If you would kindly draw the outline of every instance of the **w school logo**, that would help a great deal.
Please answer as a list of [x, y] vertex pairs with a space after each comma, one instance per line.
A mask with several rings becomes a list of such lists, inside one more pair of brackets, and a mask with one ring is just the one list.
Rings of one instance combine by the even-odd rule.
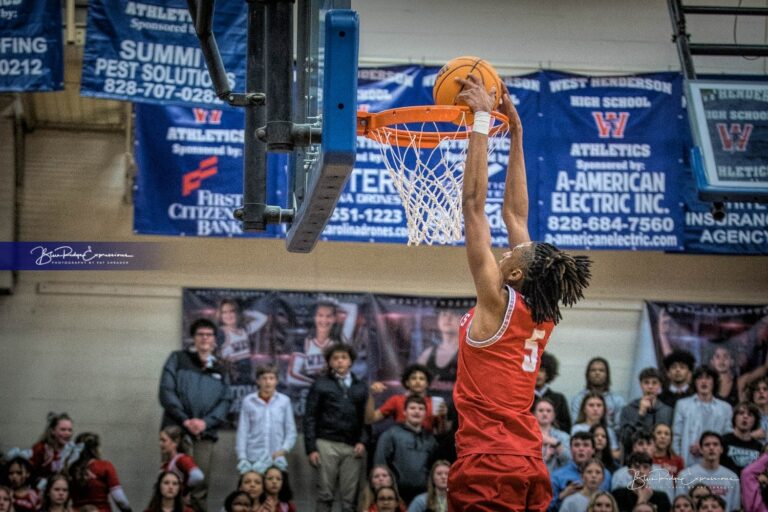
[[189, 196], [192, 192], [200, 187], [202, 181], [218, 173], [217, 163], [218, 165], [218, 156], [213, 156], [204, 160], [200, 161], [198, 168], [183, 175], [182, 184], [182, 196], [185, 197]]
[[629, 116], [629, 112], [592, 112], [598, 131], [599, 138], [623, 138]]
[[730, 152], [738, 151], [742, 152], [746, 150], [753, 128], [753, 124], [731, 123], [729, 127], [726, 123], [717, 123], [716, 126], [723, 150]]
[[193, 111], [195, 123], [200, 124], [210, 123], [211, 124], [221, 124], [222, 110], [212, 110], [200, 108], [194, 108]]

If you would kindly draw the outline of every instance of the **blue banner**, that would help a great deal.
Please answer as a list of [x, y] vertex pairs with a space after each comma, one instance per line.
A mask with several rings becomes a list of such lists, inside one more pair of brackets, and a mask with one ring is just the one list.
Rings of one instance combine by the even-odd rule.
[[643, 250], [683, 250], [683, 225], [682, 198], [680, 194], [682, 145], [679, 134], [684, 122], [681, 109], [682, 79], [677, 72], [615, 77], [590, 77], [546, 71], [547, 81], [542, 98], [549, 131], [546, 150], [541, 155], [544, 169], [539, 180], [539, 217], [543, 240], [565, 248]]
[[52, 91], [64, 89], [63, 68], [63, 44], [62, 11], [60, 0], [8, 0], [0, 2], [0, 80], [0, 92]]
[[[380, 143], [359, 135], [356, 165], [321, 239], [325, 240], [406, 243], [408, 239], [406, 215], [402, 206], [403, 198], [398, 195], [395, 179], [386, 168]], [[358, 94], [359, 110], [377, 112], [393, 108], [433, 104], [432, 91], [439, 68], [415, 66], [361, 69], [358, 73]], [[536, 174], [538, 169], [537, 148], [542, 122], [539, 113], [540, 74], [505, 79], [513, 100], [518, 106], [525, 127], [525, 137], [527, 166]], [[509, 148], [509, 139], [502, 139], [489, 157], [489, 191], [486, 209], [490, 222], [493, 245], [506, 246], [508, 242], [501, 214], [501, 209]], [[532, 196], [531, 234], [534, 238], [538, 234], [535, 195]], [[447, 159], [460, 158], [462, 143], [446, 151]], [[535, 193], [535, 187], [529, 187]]]
[[[280, 236], [285, 228], [271, 225], [266, 233], [243, 233], [240, 221], [234, 218], [233, 211], [242, 205], [243, 191], [243, 159], [244, 113], [234, 108], [217, 109], [178, 107], [164, 107], [136, 104], [135, 157], [138, 171], [135, 198], [134, 230], [138, 233], [201, 236]], [[269, 188], [268, 204], [284, 204], [287, 179], [287, 158], [283, 155], [270, 155], [267, 167]]]
[[[215, 94], [191, 20], [185, 0], [168, 0], [151, 2], [91, 0], [89, 4], [86, 42], [81, 87], [81, 95], [147, 103], [201, 106], [217, 106], [222, 104]], [[244, 90], [245, 77], [247, 1], [217, 2], [213, 26], [231, 90]]]

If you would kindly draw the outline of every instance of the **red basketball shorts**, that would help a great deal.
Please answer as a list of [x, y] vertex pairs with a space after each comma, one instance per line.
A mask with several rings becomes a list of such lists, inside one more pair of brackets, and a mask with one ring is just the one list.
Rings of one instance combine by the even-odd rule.
[[492, 454], [472, 454], [458, 459], [451, 467], [448, 484], [449, 512], [494, 512], [517, 511], [545, 511], [551, 502], [552, 493], [549, 475], [546, 467], [541, 459], [527, 456]]

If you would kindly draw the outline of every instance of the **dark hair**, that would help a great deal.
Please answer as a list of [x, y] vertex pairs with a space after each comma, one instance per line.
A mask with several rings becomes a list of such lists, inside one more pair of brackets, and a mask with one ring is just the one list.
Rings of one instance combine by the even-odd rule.
[[333, 355], [338, 352], [343, 352], [347, 353], [353, 363], [356, 359], [357, 355], [355, 349], [350, 345], [342, 343], [337, 343], [332, 345], [325, 350], [325, 358], [326, 364], [330, 365], [330, 361]]
[[711, 377], [713, 380], [713, 395], [716, 395], [717, 391], [719, 388], [719, 376], [717, 372], [713, 369], [706, 365], [704, 365], [695, 369], [693, 373], [692, 380], [695, 393], [698, 392], [695, 384], [696, 380], [705, 375]]
[[705, 483], [700, 481], [696, 483], [695, 483], [690, 487], [688, 491], [688, 495], [692, 497], [695, 490], [702, 487], [706, 488], [709, 493], [711, 494], [711, 488]]
[[52, 431], [58, 426], [59, 422], [66, 420], [71, 422], [72, 421], [66, 412], [57, 414], [53, 412], [49, 412], [46, 418], [47, 424], [46, 429], [38, 441], [53, 447], [55, 443], [55, 439]]
[[546, 383], [552, 382], [559, 374], [559, 362], [556, 357], [548, 352], [544, 351], [541, 356], [540, 370], [544, 370], [546, 374]]
[[234, 500], [238, 497], [242, 495], [246, 496], [249, 501], [251, 509], [253, 505], [253, 501], [248, 493], [244, 491], [237, 490], [230, 493], [226, 498], [224, 504], [224, 508], [226, 512], [232, 512], [232, 505]]
[[209, 328], [213, 330], [214, 337], [217, 334], [218, 330], [216, 325], [210, 320], [206, 318], [198, 318], [190, 325], [189, 332], [190, 336], [194, 337], [198, 329], [203, 328]]
[[768, 377], [763, 377], [753, 381], [748, 384], [747, 389], [747, 398], [749, 402], [754, 402], [754, 394], [757, 390], [759, 384], [762, 383], [768, 386]]
[[421, 405], [426, 408], [427, 404], [425, 398], [420, 396], [414, 395], [410, 395], [405, 399], [404, 409], [407, 409], [408, 405], [412, 403], [415, 403]]
[[594, 450], [595, 447], [594, 438], [591, 432], [580, 431], [571, 435], [570, 439], [569, 444], [572, 445], [574, 440], [589, 440]]
[[646, 379], [650, 379], [652, 378], [657, 380], [661, 383], [663, 380], [662, 376], [658, 369], [654, 367], [647, 367], [640, 371], [638, 380], [641, 382]]
[[626, 461], [626, 466], [630, 467], [643, 464], [652, 465], [653, 461], [652, 457], [646, 453], [632, 453], [627, 456]]
[[757, 406], [753, 403], [748, 401], [744, 401], [737, 404], [733, 407], [732, 422], [732, 426], [735, 427], [735, 420], [737, 415], [740, 410], [746, 409], [754, 419], [753, 429], [759, 428], [761, 423], [761, 415], [760, 411]]
[[[602, 461], [606, 469], [614, 473], [618, 467], [618, 466], [611, 453], [610, 439], [607, 426], [602, 424], [595, 424], [589, 430], [589, 436], [592, 437], [592, 442], [595, 452], [595, 457]], [[597, 429], [601, 429], [605, 432], [606, 444], [604, 448], [600, 450], [597, 449], [594, 439], [594, 434]], [[573, 439], [572, 435], [571, 439]]]
[[392, 486], [382, 486], [374, 491], [374, 504], [378, 499], [379, 495], [381, 491], [387, 489], [392, 491], [395, 495], [395, 499], [396, 503], [400, 503], [401, 498], [400, 497], [399, 493], [396, 487]]
[[711, 493], [700, 498], [697, 502], [696, 507], [697, 511], [705, 501], [716, 501], [720, 506], [723, 510], [727, 510], [726, 507], [727, 505], [725, 500], [721, 497]]
[[574, 256], [548, 243], [540, 242], [534, 242], [532, 247], [526, 254], [527, 264], [524, 273], [524, 277], [520, 291], [526, 304], [530, 310], [533, 321], [537, 324], [550, 321], [556, 324], [560, 321], [562, 317], [559, 304], [570, 307], [583, 298], [583, 291], [589, 285], [591, 261], [587, 256]]
[[[252, 473], [256, 474], [260, 476], [262, 480], [262, 487], [263, 489], [264, 481], [264, 475], [261, 473], [255, 470], [249, 470], [239, 475], [237, 486], [238, 491], [241, 487], [243, 483], [244, 476], [250, 473]], [[263, 490], [262, 493], [263, 495]]]
[[259, 366], [256, 370], [255, 376], [257, 381], [262, 375], [269, 374], [274, 374], [277, 378], [279, 375], [278, 368], [273, 365], [265, 365], [263, 366]]
[[288, 479], [288, 475], [276, 466], [270, 466], [263, 472], [264, 487], [264, 491], [259, 498], [259, 503], [264, 503], [267, 497], [266, 488], [267, 473], [271, 470], [277, 470], [281, 475], [283, 482], [277, 497], [279, 502], [288, 503], [293, 497]]
[[604, 398], [602, 394], [598, 392], [591, 391], [586, 393], [581, 403], [576, 420], [576, 423], [582, 423], [586, 422], [586, 415], [584, 411], [587, 401], [591, 399], [598, 399], [602, 402], [604, 410], [603, 416], [600, 420], [600, 424], [607, 427], [607, 422], [606, 418], [608, 414], [607, 405]]
[[427, 380], [427, 385], [431, 384], [433, 377], [432, 372], [424, 365], [416, 363], [418, 364], [412, 364], [406, 367], [403, 372], [401, 379], [402, 385], [407, 388], [406, 383], [411, 376], [416, 372], [420, 372], [424, 374]]
[[589, 375], [589, 371], [591, 367], [594, 363], [600, 362], [605, 366], [606, 372], [606, 378], [605, 389], [609, 391], [611, 384], [611, 379], [610, 366], [608, 362], [605, 358], [601, 357], [595, 357], [589, 360], [586, 366], [585, 373], [586, 388], [590, 389]]
[[160, 430], [176, 444], [177, 453], [188, 454], [191, 452], [191, 443], [184, 430], [180, 426], [174, 425], [170, 425]]
[[89, 462], [94, 459], [98, 460], [100, 456], [99, 450], [100, 444], [99, 436], [94, 433], [85, 432], [78, 435], [75, 440], [76, 444], [82, 444], [83, 448], [77, 461], [72, 464], [69, 469], [69, 473], [72, 484], [84, 487], [87, 483], [88, 478], [87, 469]]
[[688, 367], [689, 371], [693, 371], [695, 364], [695, 358], [693, 354], [686, 350], [680, 350], [680, 349], [672, 351], [672, 352], [663, 358], [663, 366], [667, 372], [674, 363], [682, 363]]
[[[16, 456], [9, 461], [5, 467], [5, 475], [6, 479], [11, 467], [15, 464], [18, 465], [27, 472], [27, 477], [22, 485], [25, 486], [31, 485], [33, 480], [33, 466], [29, 460], [21, 456]], [[13, 496], [12, 499], [13, 502]]]
[[713, 437], [717, 438], [722, 448], [723, 447], [724, 447], [723, 439], [721, 435], [719, 433], [712, 431], [705, 431], [700, 435], [699, 440], [699, 445], [703, 444], [705, 439], [709, 437]]
[[163, 471], [158, 475], [153, 488], [153, 494], [145, 512], [163, 512], [162, 503], [163, 497], [160, 489], [162, 480], [169, 474], [177, 478], [179, 482], [179, 491], [174, 498], [173, 512], [184, 512], [185, 505], [183, 498], [183, 479], [179, 474], [173, 471]]
[[653, 442], [654, 440], [653, 434], [643, 429], [636, 431], [632, 434], [631, 439], [631, 443], [633, 447], [635, 443], [640, 441]]
[[313, 313], [313, 317], [320, 308], [329, 308], [333, 310], [333, 313], [335, 316], [340, 308], [339, 302], [335, 299], [331, 297], [323, 296], [318, 298], [314, 306]]
[[69, 509], [71, 502], [71, 494], [69, 491], [69, 479], [64, 473], [56, 473], [48, 477], [42, 499], [42, 506], [41, 510], [49, 512], [52, 505], [50, 495], [51, 490], [56, 482], [62, 480], [66, 482], [68, 490], [67, 499], [64, 509]]

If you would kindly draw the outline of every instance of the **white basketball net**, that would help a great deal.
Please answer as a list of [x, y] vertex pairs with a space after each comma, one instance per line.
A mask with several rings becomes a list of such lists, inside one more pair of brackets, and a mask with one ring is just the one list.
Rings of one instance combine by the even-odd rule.
[[[378, 142], [383, 159], [403, 204], [407, 222], [408, 245], [451, 244], [462, 240], [462, 198], [463, 174], [470, 128], [466, 125], [466, 115], [461, 115], [461, 122], [456, 124], [454, 132], [445, 132], [445, 123], [426, 122], [422, 123], [399, 124], [371, 131], [370, 138]], [[499, 149], [508, 134], [508, 126], [489, 136], [488, 155]], [[421, 148], [423, 134], [441, 130], [446, 134], [435, 148]], [[407, 133], [409, 143], [403, 146], [402, 133]], [[400, 133], [400, 145], [396, 144], [394, 129]]]

